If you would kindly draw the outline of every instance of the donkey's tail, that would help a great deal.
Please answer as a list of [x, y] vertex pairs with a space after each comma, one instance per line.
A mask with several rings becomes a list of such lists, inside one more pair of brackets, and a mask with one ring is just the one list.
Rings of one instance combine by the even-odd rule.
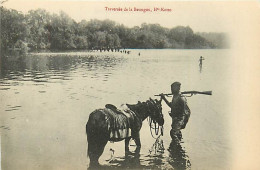
[[108, 134], [106, 123], [106, 118], [104, 113], [102, 109], [94, 111], [90, 114], [89, 119], [86, 125], [86, 131], [88, 144], [88, 148], [87, 155], [90, 156], [90, 154], [94, 153], [97, 146], [100, 142], [100, 141], [107, 140]]

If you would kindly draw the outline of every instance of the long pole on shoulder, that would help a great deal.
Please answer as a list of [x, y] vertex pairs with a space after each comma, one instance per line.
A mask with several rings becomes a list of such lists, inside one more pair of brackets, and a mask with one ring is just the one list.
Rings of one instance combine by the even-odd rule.
[[[184, 91], [180, 93], [183, 94], [187, 94], [194, 95], [199, 94], [208, 95], [212, 95], [212, 91]], [[167, 96], [171, 96], [174, 94], [170, 93], [165, 93], [167, 94], [162, 93], [163, 95]], [[154, 95], [157, 96], [161, 96], [161, 94], [156, 94], [158, 95]]]

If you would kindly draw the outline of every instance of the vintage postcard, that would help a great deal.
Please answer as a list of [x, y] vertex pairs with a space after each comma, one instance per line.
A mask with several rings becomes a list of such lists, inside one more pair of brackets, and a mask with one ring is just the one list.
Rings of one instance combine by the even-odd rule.
[[158, 169], [233, 170], [259, 170], [260, 138], [259, 90], [260, 82], [260, 1], [130, 1], [42, 0], [0, 0], [1, 4], [0, 22], [1, 44], [0, 73], [0, 132], [1, 170], [34, 170], [137, 169]]

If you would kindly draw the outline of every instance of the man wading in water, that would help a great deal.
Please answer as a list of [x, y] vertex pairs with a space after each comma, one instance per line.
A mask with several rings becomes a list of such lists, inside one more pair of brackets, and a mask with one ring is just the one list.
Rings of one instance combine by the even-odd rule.
[[169, 114], [172, 118], [172, 128], [170, 132], [172, 139], [175, 139], [177, 136], [180, 141], [182, 137], [181, 131], [180, 130], [185, 128], [190, 116], [190, 110], [187, 104], [187, 101], [185, 97], [181, 95], [180, 91], [181, 83], [177, 82], [174, 82], [171, 86], [171, 91], [173, 95], [172, 102], [169, 102], [166, 98], [164, 94], [160, 94], [161, 97], [171, 109], [171, 111]]

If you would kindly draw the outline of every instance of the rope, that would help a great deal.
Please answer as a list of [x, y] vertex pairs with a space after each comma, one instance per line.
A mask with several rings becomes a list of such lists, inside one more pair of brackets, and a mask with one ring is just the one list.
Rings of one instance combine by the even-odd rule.
[[[150, 115], [148, 118], [148, 124], [149, 122], [151, 136], [155, 139], [159, 138], [158, 137], [154, 137], [152, 130], [154, 130], [155, 135], [158, 136], [160, 129], [161, 131], [161, 135], [160, 133], [159, 137], [162, 136], [163, 136], [163, 126], [161, 126], [152, 119]], [[146, 102], [148, 106], [150, 102], [151, 106], [152, 105], [157, 107], [155, 103], [151, 100], [151, 101], [149, 100]], [[150, 107], [148, 107], [148, 108], [150, 112]]]
[[156, 155], [157, 152], [159, 152], [163, 153], [165, 149], [164, 147], [163, 140], [160, 139], [161, 135], [159, 135], [156, 139], [154, 144], [152, 146], [150, 150], [149, 148], [149, 152], [151, 155], [152, 151], [154, 151]]
[[[163, 126], [161, 126], [157, 123], [150, 118], [152, 117], [148, 117], [148, 124], [149, 122], [151, 136], [155, 139], [156, 139], [161, 136], [163, 136], [163, 130], [164, 130]], [[161, 132], [160, 135], [159, 132], [160, 132]], [[154, 129], [154, 133], [153, 132]], [[153, 134], [155, 133], [155, 135]], [[158, 137], [158, 133], [159, 135]]]

